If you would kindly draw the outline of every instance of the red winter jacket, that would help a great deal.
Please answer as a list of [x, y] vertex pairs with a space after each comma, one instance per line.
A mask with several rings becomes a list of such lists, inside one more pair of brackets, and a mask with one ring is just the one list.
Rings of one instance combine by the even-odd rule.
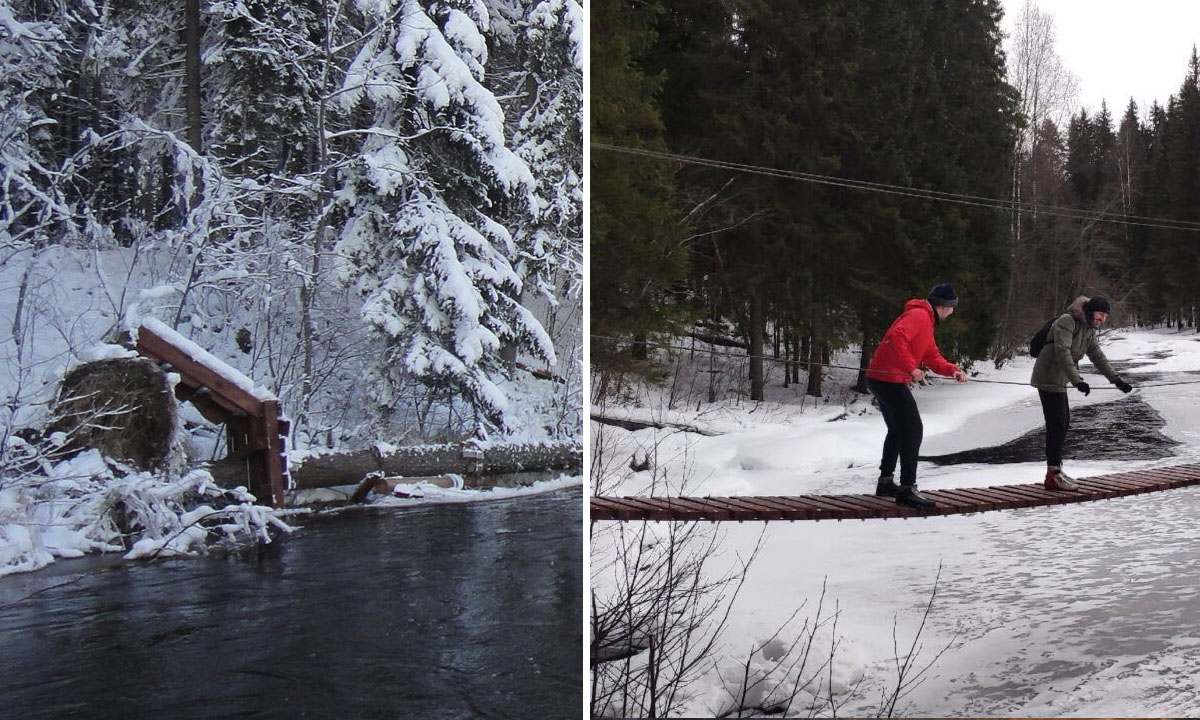
[[937, 348], [934, 338], [935, 317], [933, 308], [927, 300], [915, 299], [907, 302], [903, 313], [895, 320], [882, 339], [870, 362], [867, 377], [878, 381], [894, 383], [912, 383], [911, 372], [923, 364], [932, 371], [945, 376], [952, 376], [960, 369], [945, 359]]

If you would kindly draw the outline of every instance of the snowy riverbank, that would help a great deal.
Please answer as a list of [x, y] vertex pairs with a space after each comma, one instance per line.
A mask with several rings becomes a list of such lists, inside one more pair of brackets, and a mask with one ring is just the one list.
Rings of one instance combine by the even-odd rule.
[[[902, 716], [1187, 715], [1200, 691], [1192, 680], [1200, 666], [1200, 640], [1194, 639], [1190, 619], [1200, 608], [1200, 566], [1190, 544], [1200, 526], [1200, 487], [1103, 502], [908, 521], [770, 524], [725, 633], [722, 666], [728, 669], [751, 645], [770, 636], [806, 598], [811, 611], [826, 581], [826, 611], [837, 602], [839, 643], [832, 668], [835, 690], [862, 684], [838, 714], [872, 713], [894, 679], [893, 625], [903, 650], [916, 632], [940, 566], [941, 578], [930, 621], [920, 635], [925, 661], [949, 644], [924, 681], [896, 706]], [[610, 494], [645, 494], [655, 483], [699, 495], [869, 492], [873, 488], [885, 426], [865, 399], [800, 408], [798, 397], [776, 386], [772, 402], [731, 404], [675, 413], [679, 422], [700, 423], [722, 435], [706, 436], [674, 430], [600, 430], [613, 457], [650, 454], [660, 472], [623, 470], [607, 478]], [[1190, 331], [1115, 331], [1102, 341], [1109, 358], [1131, 364], [1125, 375], [1132, 383], [1161, 372], [1135, 395], [1163, 417], [1162, 433], [1180, 443], [1173, 458], [1147, 461], [1068, 460], [1068, 469], [1082, 476], [1200, 460], [1200, 384], [1148, 387], [1158, 382], [1200, 380], [1200, 343]], [[1032, 362], [1025, 357], [996, 372], [989, 365], [966, 387], [943, 381], [916, 392], [926, 429], [922, 453], [932, 455], [1000, 444], [1042, 425], [1037, 394], [1028, 386], [977, 381], [1027, 382]], [[919, 466], [919, 486], [930, 489], [1031, 482], [1041, 479], [1043, 461], [999, 465]], [[711, 561], [709, 573], [727, 569], [755, 545], [763, 524], [720, 525], [722, 554]], [[725, 707], [728, 699], [716, 670], [705, 675], [687, 711], [704, 715]], [[1072, 408], [1123, 398], [1098, 376], [1090, 398], [1071, 392]], [[660, 397], [624, 412], [662, 415]]]

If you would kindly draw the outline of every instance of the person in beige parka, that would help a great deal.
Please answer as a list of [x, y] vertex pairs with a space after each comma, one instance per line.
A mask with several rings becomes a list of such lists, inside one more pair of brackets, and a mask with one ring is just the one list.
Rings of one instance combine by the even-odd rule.
[[1048, 467], [1044, 482], [1047, 490], [1075, 490], [1077, 486], [1071, 477], [1062, 472], [1062, 450], [1070, 423], [1070, 415], [1066, 386], [1068, 382], [1085, 395], [1090, 393], [1090, 386], [1081, 376], [1078, 365], [1080, 359], [1085, 353], [1098, 370], [1123, 393], [1129, 393], [1133, 387], [1120, 378], [1100, 348], [1096, 336], [1099, 329], [1108, 319], [1111, 303], [1104, 297], [1089, 298], [1082, 296], [1074, 301], [1067, 311], [1057, 318], [1050, 327], [1045, 346], [1039, 353], [1032, 372], [1031, 384], [1038, 389], [1046, 425], [1046, 454]]

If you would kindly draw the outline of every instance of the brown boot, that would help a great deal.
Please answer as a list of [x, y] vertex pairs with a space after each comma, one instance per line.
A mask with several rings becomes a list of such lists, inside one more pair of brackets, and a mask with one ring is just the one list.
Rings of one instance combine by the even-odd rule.
[[1071, 477], [1062, 472], [1061, 467], [1057, 466], [1049, 466], [1044, 481], [1044, 485], [1045, 489], [1053, 491], [1070, 491], [1079, 490], [1078, 486]]

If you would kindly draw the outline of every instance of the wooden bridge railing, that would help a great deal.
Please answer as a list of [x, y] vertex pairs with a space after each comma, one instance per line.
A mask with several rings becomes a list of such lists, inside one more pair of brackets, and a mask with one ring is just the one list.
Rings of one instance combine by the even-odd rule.
[[244, 462], [246, 484], [257, 498], [278, 507], [284, 503], [284, 491], [288, 486], [286, 445], [289, 423], [283, 417], [278, 400], [271, 394], [256, 388], [250, 379], [194, 345], [157, 320], [147, 320], [139, 327], [136, 348], [138, 353], [155, 361], [181, 377], [174, 391], [180, 401], [191, 402], [207, 420], [226, 425], [228, 458]]

